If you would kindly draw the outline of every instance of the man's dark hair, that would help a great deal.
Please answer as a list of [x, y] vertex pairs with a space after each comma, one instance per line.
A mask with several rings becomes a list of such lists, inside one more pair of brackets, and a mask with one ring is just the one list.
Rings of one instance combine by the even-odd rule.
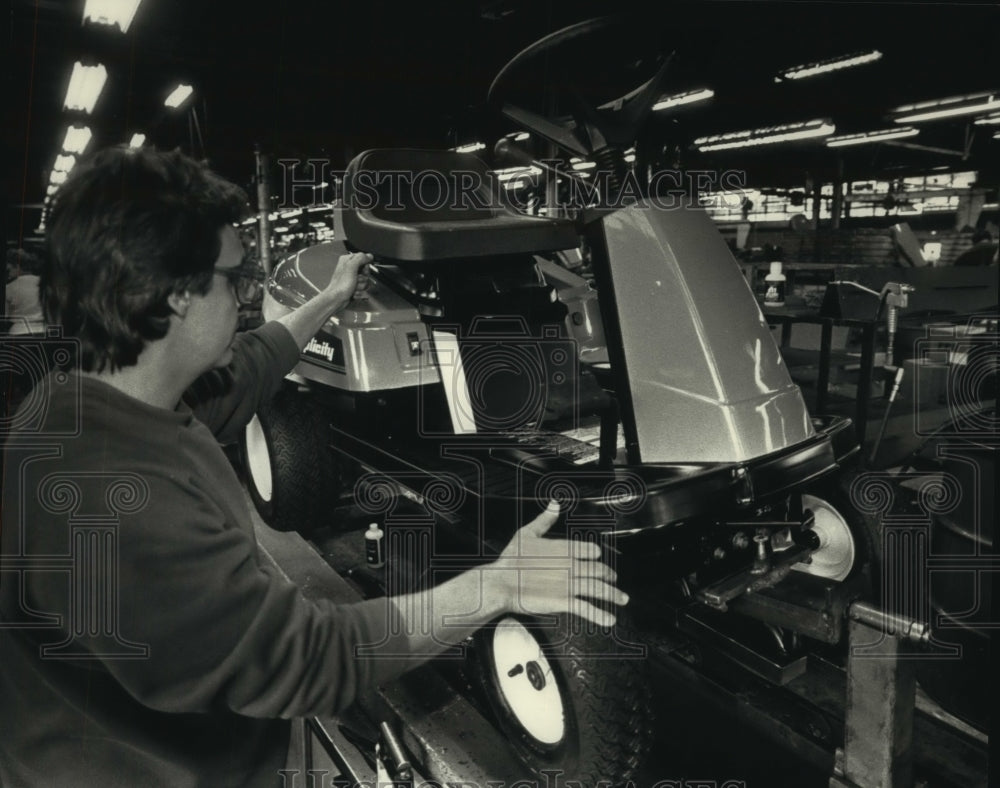
[[47, 255], [40, 276], [40, 295], [47, 322], [61, 325], [64, 335], [81, 340], [80, 366], [84, 371], [112, 371], [135, 364], [146, 342], [166, 336], [171, 310], [166, 299], [174, 292], [207, 293], [221, 245], [219, 230], [247, 215], [247, 194], [180, 151], [162, 152], [149, 148], [114, 147], [100, 151], [78, 165], [56, 195], [46, 230]]

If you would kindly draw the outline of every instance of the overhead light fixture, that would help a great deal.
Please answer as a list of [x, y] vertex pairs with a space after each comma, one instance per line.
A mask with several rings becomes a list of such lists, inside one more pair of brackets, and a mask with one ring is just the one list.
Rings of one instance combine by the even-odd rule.
[[59, 187], [57, 184], [50, 183], [46, 189], [46, 197], [48, 198], [55, 194]]
[[775, 78], [776, 82], [806, 78], [829, 72], [858, 66], [882, 59], [882, 53], [876, 49], [869, 52], [845, 55], [815, 63], [800, 65], [784, 70]]
[[975, 119], [974, 124], [977, 125], [1000, 125], [1000, 111], [980, 118]]
[[64, 103], [64, 109], [91, 113], [104, 87], [107, 77], [107, 69], [102, 65], [85, 66], [78, 60], [74, 65]]
[[672, 95], [661, 99], [654, 104], [652, 108], [653, 111], [661, 111], [676, 106], [692, 103], [709, 99], [715, 95], [713, 90], [706, 88], [704, 89], [698, 89]]
[[829, 147], [839, 147], [871, 143], [915, 136], [919, 134], [919, 129], [908, 127], [893, 128], [854, 134], [834, 136], [827, 139], [825, 144]]
[[835, 127], [829, 120], [813, 120], [804, 122], [728, 133], [697, 138], [694, 143], [697, 149], [702, 152], [749, 147], [818, 137], [829, 136], [835, 131]]
[[50, 184], [59, 185], [63, 184], [67, 180], [68, 174], [64, 171], [59, 171], [53, 170], [50, 174]]
[[83, 16], [83, 22], [89, 21], [96, 24], [111, 26], [118, 26], [122, 33], [126, 33], [131, 25], [141, 0], [86, 0]]
[[452, 149], [454, 152], [463, 153], [470, 153], [485, 149], [486, 145], [481, 142], [472, 142], [474, 143], [463, 144]]
[[597, 167], [597, 163], [592, 161], [587, 161], [578, 159], [576, 160], [571, 160], [571, 169], [578, 171], [593, 169]]
[[992, 139], [996, 140], [999, 139], [1000, 139], [1000, 131], [998, 131], [993, 134]]
[[897, 116], [892, 119], [897, 123], [926, 121], [944, 118], [995, 111], [1000, 110], [1000, 100], [995, 92], [984, 92], [929, 101], [897, 107], [891, 112]]
[[74, 155], [59, 154], [56, 158], [53, 168], [54, 171], [70, 172], [76, 163], [76, 159]]
[[129, 145], [130, 148], [141, 148], [144, 143], [146, 139], [146, 135], [138, 132], [133, 134], [130, 140]]
[[542, 174], [543, 170], [540, 168], [532, 165], [527, 167], [521, 166], [494, 170], [494, 173], [498, 180], [502, 182], [521, 176], [529, 176]]
[[193, 92], [193, 88], [187, 84], [181, 83], [176, 87], [164, 101], [165, 106], [175, 108], [180, 106], [190, 97]]
[[79, 155], [83, 154], [90, 142], [92, 137], [92, 133], [89, 127], [70, 126], [67, 129], [62, 147], [62, 151], [66, 153], [71, 153]]

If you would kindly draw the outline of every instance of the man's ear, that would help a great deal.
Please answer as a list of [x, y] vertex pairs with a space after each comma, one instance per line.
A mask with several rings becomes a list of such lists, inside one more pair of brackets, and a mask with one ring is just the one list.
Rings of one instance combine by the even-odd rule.
[[189, 291], [184, 291], [179, 293], [177, 292], [171, 293], [168, 297], [168, 304], [173, 312], [180, 317], [184, 318], [189, 307], [191, 298]]

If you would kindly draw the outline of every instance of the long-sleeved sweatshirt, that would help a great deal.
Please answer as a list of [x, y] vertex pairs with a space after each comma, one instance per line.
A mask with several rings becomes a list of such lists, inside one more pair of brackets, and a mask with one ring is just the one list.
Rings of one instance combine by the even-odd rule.
[[0, 575], [0, 785], [6, 787], [70, 785], [110, 788], [281, 786], [292, 717], [330, 714], [349, 705], [362, 691], [398, 674], [405, 666], [398, 661], [355, 658], [355, 647], [386, 638], [388, 601], [374, 600], [346, 606], [306, 600], [297, 588], [268, 567], [259, 556], [242, 487], [219, 444], [235, 437], [262, 401], [272, 395], [298, 358], [298, 349], [283, 325], [271, 324], [237, 337], [232, 365], [201, 382], [175, 411], [152, 407], [90, 377], [61, 373], [51, 374], [25, 403], [6, 448]]

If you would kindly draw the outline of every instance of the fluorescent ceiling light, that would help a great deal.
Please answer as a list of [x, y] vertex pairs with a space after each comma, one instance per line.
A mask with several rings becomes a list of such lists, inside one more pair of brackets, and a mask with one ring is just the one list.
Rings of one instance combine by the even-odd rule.
[[571, 163], [572, 169], [577, 170], [587, 170], [592, 169], [597, 167], [597, 163], [592, 161], [587, 161], [579, 160]]
[[895, 123], [916, 122], [1000, 110], [1000, 101], [995, 93], [979, 93], [962, 96], [952, 97], [897, 107], [892, 112], [898, 116], [893, 119]]
[[64, 171], [59, 171], [53, 170], [50, 174], [50, 184], [61, 185], [66, 181], [67, 177], [67, 173]]
[[813, 120], [807, 122], [781, 125], [709, 136], [696, 139], [694, 143], [698, 150], [703, 152], [756, 146], [831, 135], [835, 130], [835, 126], [827, 120]]
[[659, 100], [653, 105], [652, 110], [657, 111], [663, 110], [672, 107], [705, 100], [715, 95], [713, 90], [705, 88], [693, 90], [669, 96]]
[[974, 124], [977, 125], [996, 125], [1000, 124], [1000, 112], [997, 112], [984, 117], [975, 119]]
[[126, 33], [131, 25], [141, 0], [87, 0], [83, 15], [83, 20], [99, 24], [119, 27], [122, 33]]
[[64, 109], [81, 111], [91, 113], [102, 91], [107, 78], [107, 70], [103, 65], [85, 66], [78, 60], [74, 65], [64, 104]]
[[62, 151], [68, 153], [83, 154], [89, 144], [92, 137], [92, 133], [89, 127], [69, 126], [67, 130], [62, 147]]
[[815, 63], [796, 66], [785, 70], [774, 81], [791, 80], [805, 78], [833, 71], [857, 66], [876, 61], [882, 58], [882, 53], [877, 50], [865, 53], [846, 55]]
[[995, 139], [1000, 139], [1000, 131], [998, 131], [993, 134], [992, 139], [997, 140]]
[[519, 167], [504, 168], [493, 171], [499, 181], [503, 182], [520, 176], [541, 175], [543, 170], [535, 166], [523, 167], [525, 166], [517, 166]]
[[918, 129], [910, 127], [902, 127], [904, 128], [886, 129], [861, 133], [830, 137], [826, 142], [827, 147], [839, 147], [870, 143], [915, 136], [920, 133]]
[[47, 187], [46, 192], [46, 197], [51, 197], [59, 188], [57, 184], [50, 183]]
[[146, 139], [146, 135], [138, 132], [133, 134], [130, 140], [129, 145], [130, 148], [141, 148], [144, 143]]
[[462, 153], [469, 153], [485, 149], [486, 145], [481, 142], [474, 142], [455, 147], [452, 151]]
[[71, 155], [60, 154], [56, 158], [53, 168], [54, 171], [70, 172], [76, 163], [76, 158]]
[[184, 83], [178, 85], [164, 101], [165, 106], [176, 108], [185, 102], [193, 92], [193, 88], [189, 85]]

